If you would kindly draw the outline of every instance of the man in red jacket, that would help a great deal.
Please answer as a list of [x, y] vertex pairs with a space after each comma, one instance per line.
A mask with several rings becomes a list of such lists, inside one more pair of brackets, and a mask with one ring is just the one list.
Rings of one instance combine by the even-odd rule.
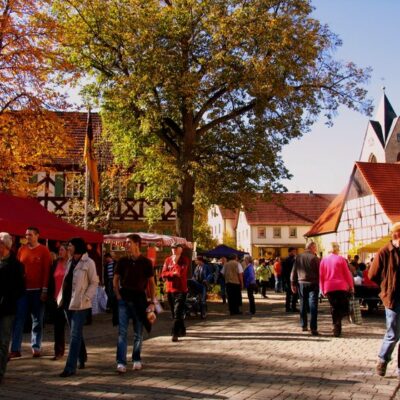
[[182, 255], [183, 247], [181, 244], [173, 244], [171, 247], [172, 251], [172, 255], [166, 258], [163, 267], [161, 276], [166, 282], [166, 291], [168, 296], [168, 300], [174, 322], [172, 330], [172, 341], [177, 342], [179, 336], [185, 336], [186, 330], [184, 323], [184, 310], [187, 292], [187, 278], [190, 262], [188, 258]]
[[36, 358], [41, 356], [41, 348], [44, 310], [44, 306], [47, 299], [47, 289], [49, 278], [49, 273], [52, 262], [51, 256], [47, 247], [39, 243], [39, 230], [35, 227], [28, 227], [25, 236], [28, 243], [18, 249], [17, 259], [24, 265], [25, 271], [25, 281], [26, 291], [25, 295], [20, 298], [17, 305], [17, 311], [13, 327], [12, 343], [9, 358], [21, 357], [21, 349], [24, 325], [28, 310], [32, 318], [31, 345], [32, 343], [32, 355]]

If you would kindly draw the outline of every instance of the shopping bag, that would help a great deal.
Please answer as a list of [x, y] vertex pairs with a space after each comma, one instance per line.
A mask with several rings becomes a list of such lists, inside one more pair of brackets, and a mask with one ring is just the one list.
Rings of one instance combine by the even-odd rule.
[[359, 300], [352, 296], [349, 300], [349, 319], [352, 324], [361, 325], [362, 323], [362, 318]]
[[107, 301], [107, 295], [105, 291], [104, 287], [98, 286], [96, 290], [96, 293], [93, 300], [92, 305], [92, 314], [94, 315], [105, 312], [106, 311]]

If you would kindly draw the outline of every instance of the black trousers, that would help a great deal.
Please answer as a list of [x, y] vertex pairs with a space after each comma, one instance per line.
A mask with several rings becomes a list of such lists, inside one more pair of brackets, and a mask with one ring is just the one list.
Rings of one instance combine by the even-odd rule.
[[255, 314], [256, 310], [254, 294], [257, 286], [254, 284], [255, 285], [250, 285], [247, 289], [247, 294], [249, 302], [249, 310], [251, 314]]
[[172, 317], [174, 321], [171, 334], [174, 336], [184, 336], [186, 333], [186, 329], [184, 323], [184, 311], [186, 299], [186, 293], [179, 292], [177, 293], [168, 293], [167, 295]]
[[332, 321], [334, 326], [341, 331], [342, 318], [348, 314], [349, 310], [349, 291], [333, 291], [327, 293], [327, 295], [331, 308]]
[[54, 328], [54, 350], [55, 356], [63, 356], [65, 349], [65, 334], [66, 318], [65, 313], [63, 308], [56, 308], [54, 312], [53, 318]]
[[240, 284], [231, 283], [227, 283], [226, 285], [226, 289], [228, 302], [229, 311], [231, 315], [238, 314], [240, 313], [240, 306], [242, 303], [241, 291], [241, 287]]
[[285, 283], [285, 289], [286, 295], [285, 304], [285, 308], [288, 312], [290, 310], [294, 311], [296, 308], [296, 306], [298, 298], [298, 294], [293, 292], [291, 289], [290, 285]]

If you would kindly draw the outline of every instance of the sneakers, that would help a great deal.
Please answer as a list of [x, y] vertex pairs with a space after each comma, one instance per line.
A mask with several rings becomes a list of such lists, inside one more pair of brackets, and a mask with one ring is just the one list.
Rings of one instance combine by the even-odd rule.
[[121, 374], [124, 373], [126, 373], [126, 366], [123, 364], [117, 364], [117, 372]]
[[141, 370], [143, 366], [141, 362], [139, 361], [135, 361], [134, 360], [132, 369], [135, 370]]
[[172, 338], [172, 342], [178, 342], [178, 336], [177, 335], [173, 335]]
[[37, 358], [41, 357], [41, 351], [38, 349], [32, 349], [32, 356], [33, 358]]
[[383, 361], [379, 360], [376, 366], [376, 371], [377, 375], [382, 376], [382, 377], [385, 376], [388, 363], [385, 361]]
[[311, 335], [314, 336], [319, 336], [319, 332], [316, 330], [311, 330]]

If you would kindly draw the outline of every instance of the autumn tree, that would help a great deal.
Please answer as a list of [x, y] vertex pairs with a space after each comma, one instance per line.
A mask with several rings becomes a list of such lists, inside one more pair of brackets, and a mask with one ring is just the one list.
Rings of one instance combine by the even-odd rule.
[[241, 198], [257, 191], [269, 192], [283, 190], [280, 180], [289, 176], [280, 156], [281, 147], [306, 132], [322, 112], [330, 122], [341, 104], [365, 112], [370, 112], [370, 102], [365, 100], [366, 91], [362, 87], [370, 71], [357, 68], [354, 64], [334, 61], [333, 52], [341, 43], [338, 37], [311, 15], [313, 8], [308, 0], [56, 0], [54, 10], [63, 31], [65, 53], [82, 71], [86, 71], [95, 83], [85, 89], [99, 102], [107, 132], [113, 143], [116, 159], [135, 165], [135, 178], [147, 182], [146, 195], [153, 201], [174, 194], [177, 206], [177, 233], [189, 239], [193, 239], [193, 224], [195, 205], [202, 206], [211, 202], [228, 206], [237, 205]]
[[58, 48], [58, 32], [55, 28], [55, 22], [49, 13], [49, 0], [0, 0], [0, 164], [0, 189], [23, 194], [27, 188], [28, 178], [34, 170], [43, 169], [57, 157], [65, 154], [65, 150], [69, 143], [57, 115], [49, 110], [59, 110], [66, 107], [65, 99], [55, 87], [66, 82], [67, 75], [61, 80], [57, 71], [63, 74], [71, 71], [71, 66], [61, 58]]

